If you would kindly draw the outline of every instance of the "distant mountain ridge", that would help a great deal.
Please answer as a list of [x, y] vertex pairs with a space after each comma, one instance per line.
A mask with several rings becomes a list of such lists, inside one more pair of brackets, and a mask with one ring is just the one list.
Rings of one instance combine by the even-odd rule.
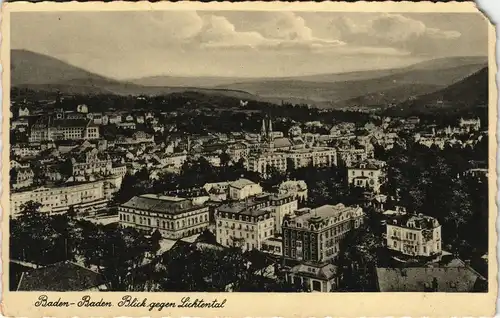
[[426, 71], [438, 69], [452, 69], [456, 67], [464, 67], [468, 66], [474, 68], [476, 64], [479, 68], [487, 64], [487, 57], [459, 57], [441, 58], [425, 61], [401, 68], [382, 69], [378, 70], [357, 71], [341, 73], [331, 73], [297, 76], [256, 78], [236, 77], [221, 77], [205, 76], [193, 78], [192, 77], [161, 75], [131, 79], [127, 81], [137, 84], [151, 86], [181, 86], [214, 87], [218, 86], [235, 85], [244, 83], [259, 82], [270, 82], [291, 81], [312, 82], [333, 83], [343, 81], [363, 80], [372, 79], [403, 73], [410, 71]]
[[295, 103], [305, 103], [324, 108], [385, 106], [392, 104], [398, 104], [417, 97], [439, 91], [464, 79], [485, 67], [487, 63], [487, 57], [458, 57], [444, 58], [422, 62], [404, 68], [355, 72], [335, 74], [323, 74], [294, 77], [256, 79], [252, 78], [206, 77], [193, 78], [187, 77], [160, 76], [124, 81], [107, 78], [44, 55], [22, 50], [11, 50], [11, 83], [13, 87], [23, 87], [37, 90], [57, 91], [76, 94], [92, 94], [109, 93], [123, 95], [161, 95], [187, 91], [229, 96], [244, 99], [251, 99], [276, 103], [283, 101]]
[[109, 93], [123, 95], [153, 95], [168, 94], [187, 90], [199, 91], [207, 93], [222, 93], [243, 98], [248, 98], [250, 94], [245, 92], [233, 91], [226, 89], [209, 89], [193, 87], [162, 87], [146, 86], [108, 78], [68, 64], [60, 60], [47, 56], [24, 50], [11, 50], [11, 87], [28, 88], [36, 90], [57, 91], [74, 94], [104, 94]]

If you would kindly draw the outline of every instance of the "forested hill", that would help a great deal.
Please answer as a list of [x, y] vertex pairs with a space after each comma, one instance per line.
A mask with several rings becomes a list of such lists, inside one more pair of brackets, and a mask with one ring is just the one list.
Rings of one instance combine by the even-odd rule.
[[488, 101], [489, 87], [488, 68], [486, 67], [460, 81], [445, 88], [429, 94], [425, 94], [411, 100], [406, 101], [397, 107], [390, 109], [385, 112], [387, 114], [404, 116], [414, 114], [419, 114], [440, 113], [444, 112], [448, 113], [457, 112], [482, 111], [482, 109], [487, 109]]

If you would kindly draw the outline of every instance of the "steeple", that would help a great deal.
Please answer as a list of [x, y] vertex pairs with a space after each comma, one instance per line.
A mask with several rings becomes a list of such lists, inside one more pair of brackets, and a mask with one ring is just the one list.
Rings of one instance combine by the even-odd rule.
[[261, 136], [264, 137], [266, 136], [266, 132], [265, 119], [263, 119], [262, 122], [261, 132]]
[[271, 138], [271, 136], [273, 131], [272, 130], [272, 121], [273, 120], [269, 119], [268, 129], [268, 133]]

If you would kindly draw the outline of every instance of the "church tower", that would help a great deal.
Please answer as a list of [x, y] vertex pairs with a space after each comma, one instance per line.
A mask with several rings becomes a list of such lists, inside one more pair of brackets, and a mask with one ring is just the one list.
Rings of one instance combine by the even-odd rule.
[[265, 119], [263, 119], [262, 122], [261, 133], [261, 137], [265, 138], [267, 134], [266, 135], [266, 130]]
[[271, 140], [272, 136], [272, 121], [273, 120], [269, 119], [268, 126], [268, 136]]

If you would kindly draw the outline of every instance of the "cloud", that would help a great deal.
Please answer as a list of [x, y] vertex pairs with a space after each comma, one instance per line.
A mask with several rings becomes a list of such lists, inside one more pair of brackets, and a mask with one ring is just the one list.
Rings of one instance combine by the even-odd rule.
[[312, 30], [305, 26], [305, 21], [301, 18], [295, 19], [293, 15], [283, 14], [276, 15], [267, 15], [273, 19], [265, 20], [264, 24], [257, 24], [255, 30], [236, 30], [235, 25], [231, 23], [227, 17], [215, 15], [208, 15], [203, 17], [204, 24], [199, 33], [191, 39], [190, 45], [197, 45], [207, 48], [242, 48], [265, 49], [298, 49], [315, 50], [336, 47], [345, 44], [341, 41], [316, 38], [312, 36]]
[[341, 17], [332, 21], [331, 28], [332, 32], [348, 43], [355, 43], [359, 44], [363, 43], [370, 46], [387, 46], [404, 49], [408, 49], [416, 45], [425, 45], [425, 41], [449, 40], [456, 39], [461, 36], [460, 32], [454, 31], [443, 30], [436, 28], [430, 28], [420, 21], [406, 17], [400, 14], [384, 14], [365, 21], [355, 21], [346, 17]]
[[211, 15], [204, 17], [204, 24], [199, 33], [192, 39], [192, 43], [198, 44], [204, 47], [218, 48], [233, 47], [253, 47], [261, 45], [267, 41], [262, 35], [257, 32], [239, 32], [235, 30], [235, 26], [226, 18], [221, 16]]
[[313, 34], [313, 30], [307, 26], [305, 20], [301, 17], [292, 12], [269, 12], [261, 14], [261, 20], [255, 23], [255, 29], [266, 37], [288, 41], [310, 41], [314, 40]]
[[12, 12], [11, 17], [11, 48], [24, 49], [50, 56], [97, 73], [118, 78], [131, 78], [148, 75], [171, 74], [246, 76], [287, 76], [291, 74], [306, 74], [401, 66], [422, 60], [424, 54], [431, 57], [482, 52], [487, 49], [486, 24], [480, 14], [416, 14], [410, 15], [367, 13], [340, 13], [253, 11], [148, 11], [51, 12]]

